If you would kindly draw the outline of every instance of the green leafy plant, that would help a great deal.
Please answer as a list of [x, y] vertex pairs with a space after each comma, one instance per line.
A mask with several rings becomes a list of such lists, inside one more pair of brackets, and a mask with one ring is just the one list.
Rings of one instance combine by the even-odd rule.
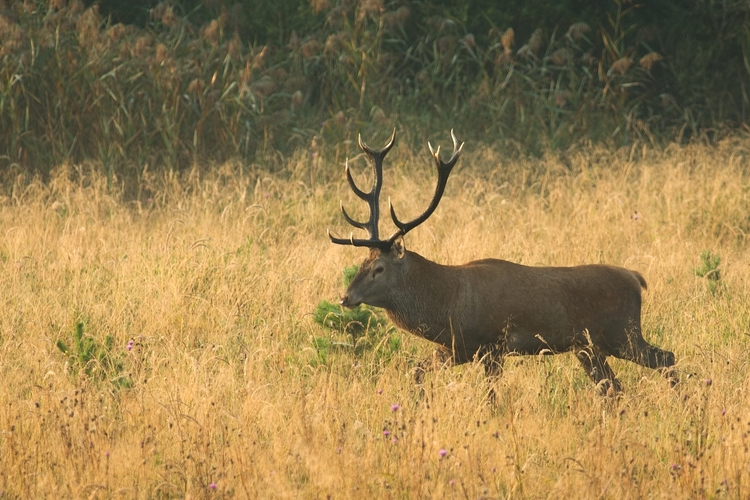
[[125, 371], [125, 358], [124, 353], [116, 351], [114, 347], [114, 338], [108, 334], [102, 343], [92, 336], [85, 333], [85, 325], [83, 321], [78, 321], [72, 335], [72, 345], [61, 339], [57, 339], [56, 346], [66, 356], [71, 369], [76, 376], [84, 376], [97, 382], [108, 381], [116, 388], [129, 388], [133, 386], [133, 381]]
[[[314, 314], [314, 320], [329, 331], [344, 335], [349, 335], [352, 339], [352, 347], [372, 327], [384, 328], [388, 321], [367, 305], [362, 305], [349, 309], [342, 307], [341, 305], [322, 300], [318, 305]], [[348, 287], [358, 272], [358, 265], [347, 266], [343, 271], [343, 286]]]
[[721, 275], [721, 271], [719, 267], [721, 260], [720, 256], [713, 254], [710, 250], [705, 250], [700, 253], [701, 265], [694, 269], [695, 275], [702, 278], [705, 278], [709, 289], [712, 295], [716, 293], [720, 285]]
[[363, 335], [367, 329], [373, 326], [385, 326], [386, 320], [378, 315], [373, 309], [365, 305], [361, 305], [352, 309], [347, 309], [337, 304], [322, 300], [318, 305], [314, 314], [314, 319], [317, 323], [331, 331], [352, 335], [354, 342]]
[[[315, 322], [328, 330], [329, 336], [317, 336], [312, 340], [320, 361], [325, 363], [330, 353], [335, 350], [348, 350], [361, 357], [367, 353], [373, 353], [377, 356], [388, 358], [401, 347], [401, 339], [395, 329], [380, 312], [366, 305], [362, 305], [349, 309], [322, 299], [318, 304], [313, 317]], [[358, 271], [358, 266], [349, 266], [343, 270], [343, 280], [344, 286], [348, 286]]]

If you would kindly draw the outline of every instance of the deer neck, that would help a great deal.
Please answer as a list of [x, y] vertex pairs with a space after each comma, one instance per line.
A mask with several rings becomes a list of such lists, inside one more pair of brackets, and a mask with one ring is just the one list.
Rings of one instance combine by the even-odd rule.
[[384, 308], [393, 322], [402, 329], [434, 341], [441, 333], [450, 328], [451, 303], [458, 292], [458, 280], [450, 267], [435, 263], [413, 252], [407, 251], [404, 257], [403, 271], [400, 284], [394, 288], [390, 303]]

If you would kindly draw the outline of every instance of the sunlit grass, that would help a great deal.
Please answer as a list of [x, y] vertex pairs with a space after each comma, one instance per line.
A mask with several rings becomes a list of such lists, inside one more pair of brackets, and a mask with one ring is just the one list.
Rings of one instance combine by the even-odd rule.
[[[120, 497], [484, 498], [746, 498], [750, 493], [750, 336], [748, 232], [750, 228], [750, 192], [746, 143], [733, 141], [712, 149], [696, 146], [657, 152], [647, 148], [630, 151], [577, 150], [536, 160], [507, 160], [489, 148], [467, 145], [436, 214], [407, 237], [406, 246], [435, 261], [451, 264], [492, 256], [534, 265], [568, 265], [603, 262], [639, 270], [650, 284], [644, 295], [643, 333], [650, 342], [676, 353], [682, 382], [674, 389], [657, 373], [621, 360], [612, 363], [626, 390], [620, 401], [600, 398], [572, 356], [509, 358], [492, 406], [481, 366], [469, 365], [428, 374], [423, 398], [410, 381], [412, 362], [431, 353], [430, 345], [405, 333], [393, 357], [372, 350], [336, 349], [321, 357], [315, 339], [329, 335], [313, 318], [320, 300], [335, 302], [342, 291], [341, 270], [365, 258], [365, 250], [330, 245], [324, 230], [348, 231], [337, 209], [340, 197], [357, 217], [365, 210], [348, 189], [339, 160], [302, 153], [285, 159], [278, 175], [255, 166], [229, 164], [176, 178], [165, 173], [144, 178], [144, 201], [129, 202], [99, 174], [84, 167], [60, 167], [48, 183], [17, 184], [0, 199], [0, 457], [0, 498]], [[404, 218], [421, 212], [431, 196], [435, 178], [426, 149], [415, 152], [398, 143], [386, 162], [384, 191]], [[88, 356], [85, 367], [60, 350], [58, 340], [73, 347], [78, 326], [97, 348], [119, 362], [113, 364]], [[720, 258], [718, 280], [698, 276], [706, 251]], [[366, 182], [363, 158], [352, 162], [357, 178]]]

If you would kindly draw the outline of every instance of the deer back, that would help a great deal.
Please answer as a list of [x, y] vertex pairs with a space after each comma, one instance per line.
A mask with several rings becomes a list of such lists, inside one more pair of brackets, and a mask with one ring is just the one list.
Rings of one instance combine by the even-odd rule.
[[391, 320], [399, 327], [453, 350], [460, 358], [473, 355], [482, 345], [507, 344], [508, 349], [529, 353], [543, 350], [564, 351], [575, 345], [593, 341], [606, 347], [612, 332], [623, 332], [630, 326], [640, 326], [641, 288], [646, 286], [641, 274], [623, 268], [601, 265], [570, 267], [531, 267], [495, 259], [486, 259], [459, 266], [446, 266], [429, 261], [415, 252], [406, 251], [401, 239], [388, 251], [373, 249], [346, 292], [341, 304], [351, 307], [364, 303], [385, 309]]

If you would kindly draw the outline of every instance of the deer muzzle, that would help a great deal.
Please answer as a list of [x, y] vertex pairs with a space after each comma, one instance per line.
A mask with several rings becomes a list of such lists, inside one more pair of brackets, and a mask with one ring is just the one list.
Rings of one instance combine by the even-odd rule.
[[361, 302], [354, 303], [351, 299], [349, 294], [347, 292], [342, 298], [340, 302], [340, 305], [347, 308], [352, 308], [357, 307], [360, 303]]

